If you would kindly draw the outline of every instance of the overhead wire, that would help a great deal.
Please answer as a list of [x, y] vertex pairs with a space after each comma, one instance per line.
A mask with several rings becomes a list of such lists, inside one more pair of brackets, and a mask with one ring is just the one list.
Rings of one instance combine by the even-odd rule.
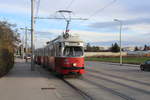
[[[71, 0], [71, 2], [69, 2], [69, 3], [66, 7], [65, 9], [69, 11], [68, 9], [69, 9], [75, 0]], [[62, 12], [56, 11], [56, 13], [55, 14], [59, 12], [62, 17], [67, 21], [68, 20], [64, 14]], [[69, 19], [71, 19], [71, 14], [69, 12]]]
[[67, 7], [66, 5], [66, 9], [69, 9], [71, 7], [75, 0], [71, 0], [71, 1], [68, 5]]
[[[109, 7], [117, 1], [118, 0], [114, 0], [105, 5], [103, 7], [96, 11], [87, 18], [88, 20], [95, 16], [99, 13], [103, 11], [107, 8]], [[83, 21], [82, 20], [82, 22], [83, 22]]]
[[[66, 7], [65, 9], [67, 10], [71, 7], [75, 0], [71, 0], [71, 2], [69, 2], [69, 3]], [[62, 16], [67, 22], [67, 20], [66, 16], [61, 13], [59, 14]], [[71, 18], [71, 14], [69, 14], [69, 20]], [[55, 15], [59, 12], [57, 11], [56, 11]], [[58, 17], [56, 16], [55, 16], [56, 18]]]
[[36, 5], [36, 12], [35, 16], [37, 17], [39, 12], [40, 4], [40, 0], [37, 0]]

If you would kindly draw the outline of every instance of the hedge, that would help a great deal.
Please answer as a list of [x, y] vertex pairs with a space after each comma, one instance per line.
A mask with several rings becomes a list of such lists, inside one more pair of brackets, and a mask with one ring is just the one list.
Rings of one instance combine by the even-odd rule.
[[10, 50], [6, 49], [1, 48], [0, 51], [0, 77], [8, 73], [11, 68], [13, 67], [14, 63], [14, 58], [13, 53], [9, 52], [9, 51]]
[[0, 77], [4, 75], [9, 72], [12, 67], [13, 67], [14, 63], [14, 57], [15, 47], [17, 46], [15, 46], [17, 39], [16, 35], [16, 31], [13, 30], [13, 26], [6, 21], [0, 21]]

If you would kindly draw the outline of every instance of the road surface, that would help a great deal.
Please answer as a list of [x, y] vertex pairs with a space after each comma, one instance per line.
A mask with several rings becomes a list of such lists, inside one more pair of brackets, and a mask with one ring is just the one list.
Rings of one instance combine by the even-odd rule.
[[123, 65], [125, 66], [119, 66], [119, 64], [106, 63], [96, 62], [92, 62], [88, 61], [87, 63], [86, 61], [86, 74], [82, 77], [78, 79], [67, 79], [69, 82], [77, 86], [89, 95], [95, 100], [150, 100], [150, 72], [146, 72], [140, 71], [139, 67], [137, 66]]

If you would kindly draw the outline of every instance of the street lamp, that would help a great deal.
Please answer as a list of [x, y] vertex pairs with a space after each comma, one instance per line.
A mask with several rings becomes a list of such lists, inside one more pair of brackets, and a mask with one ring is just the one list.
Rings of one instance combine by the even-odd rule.
[[[28, 51], [27, 46], [28, 45], [27, 40], [27, 36], [28, 38], [27, 33], [29, 31], [31, 31], [31, 29], [29, 29], [26, 27], [24, 28], [20, 28], [21, 30], [25, 30], [25, 55], [26, 57], [28, 52], [26, 51]], [[22, 55], [24, 56], [24, 54]], [[23, 51], [23, 53], [24, 53], [24, 52]], [[23, 58], [24, 58], [25, 57], [23, 57]]]
[[120, 41], [120, 65], [122, 65], [122, 46], [121, 35], [122, 25], [122, 21], [117, 19], [114, 19], [114, 21], [116, 21], [120, 23], [120, 37], [119, 35]]

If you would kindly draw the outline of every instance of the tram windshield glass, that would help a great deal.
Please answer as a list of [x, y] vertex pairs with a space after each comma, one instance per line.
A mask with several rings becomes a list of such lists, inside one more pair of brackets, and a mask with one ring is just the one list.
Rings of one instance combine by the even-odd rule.
[[64, 56], [73, 57], [83, 56], [83, 48], [81, 47], [80, 47], [69, 46], [65, 47], [63, 54]]

